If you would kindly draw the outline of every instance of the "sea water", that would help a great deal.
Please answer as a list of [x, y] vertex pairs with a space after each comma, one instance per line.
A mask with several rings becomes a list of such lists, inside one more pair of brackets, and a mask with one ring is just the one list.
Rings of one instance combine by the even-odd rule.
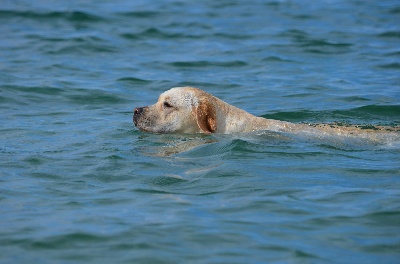
[[373, 1], [337, 0], [313, 1], [309, 0], [153, 1], [4, 1], [0, 4], [0, 217], [0, 263], [400, 263], [400, 144], [394, 138], [376, 144], [366, 140], [293, 135], [263, 131], [239, 135], [163, 135], [140, 132], [132, 125], [133, 108], [155, 103], [159, 94], [174, 86], [195, 86], [257, 116], [299, 123], [333, 123], [394, 126], [400, 124], [400, 3], [394, 0]]

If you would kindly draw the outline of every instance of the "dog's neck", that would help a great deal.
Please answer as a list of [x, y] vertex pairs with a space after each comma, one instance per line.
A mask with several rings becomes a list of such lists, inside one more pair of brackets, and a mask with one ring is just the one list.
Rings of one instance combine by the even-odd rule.
[[231, 133], [250, 132], [262, 130], [279, 131], [292, 131], [296, 125], [288, 122], [276, 120], [268, 119], [260, 117], [255, 116], [241, 109], [226, 103], [223, 101], [215, 97], [213, 97], [214, 100], [219, 101], [219, 103], [222, 107], [217, 109], [216, 113], [217, 115], [217, 133]]
[[230, 133], [249, 132], [257, 130], [257, 128], [268, 129], [270, 121], [264, 118], [257, 117], [243, 110], [226, 103], [223, 101], [215, 97], [213, 97], [214, 100], [219, 102], [219, 105], [222, 107], [216, 109], [217, 123], [217, 133]]

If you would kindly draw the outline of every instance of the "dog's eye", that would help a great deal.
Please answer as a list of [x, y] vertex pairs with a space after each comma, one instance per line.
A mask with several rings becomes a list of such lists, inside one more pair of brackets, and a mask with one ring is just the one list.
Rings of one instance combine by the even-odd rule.
[[165, 101], [163, 104], [165, 108], [172, 108], [173, 107], [170, 103]]

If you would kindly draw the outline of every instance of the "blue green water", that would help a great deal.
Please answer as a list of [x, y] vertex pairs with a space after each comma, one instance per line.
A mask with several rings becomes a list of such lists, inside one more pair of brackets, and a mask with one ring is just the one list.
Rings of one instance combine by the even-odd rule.
[[[370, 1], [342, 0], [206, 1], [46, 1], [2, 1], [0, 7], [0, 263], [400, 263], [400, 142], [392, 139], [380, 144], [354, 139], [292, 137], [266, 131], [247, 135], [161, 135], [139, 132], [132, 123], [133, 107], [153, 104], [160, 93], [174, 86], [191, 85], [205, 90], [234, 105], [259, 116], [294, 122], [323, 123], [336, 122], [394, 126], [400, 123], [400, 3], [396, 0]], [[206, 143], [184, 152], [171, 154], [175, 146], [194, 141]]]

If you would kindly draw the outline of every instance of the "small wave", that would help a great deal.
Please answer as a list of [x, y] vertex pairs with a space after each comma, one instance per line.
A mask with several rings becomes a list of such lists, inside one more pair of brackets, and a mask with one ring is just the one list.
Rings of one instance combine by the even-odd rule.
[[4, 85], [0, 87], [0, 91], [7, 91], [6, 97], [0, 97], [0, 100], [5, 102], [15, 102], [24, 103], [24, 100], [31, 101], [40, 101], [51, 98], [52, 101], [57, 95], [60, 99], [65, 98], [71, 102], [75, 104], [91, 105], [96, 104], [110, 104], [121, 103], [126, 101], [126, 99], [108, 92], [100, 90], [78, 89], [74, 89], [66, 90], [54, 87], [44, 86], [43, 87], [37, 86], [22, 86], [8, 85]]
[[54, 55], [71, 54], [75, 53], [76, 54], [109, 53], [113, 53], [117, 52], [116, 47], [111, 45], [109, 41], [103, 38], [98, 35], [92, 34], [87, 34], [73, 37], [69, 35], [61, 36], [52, 36], [36, 32], [37, 33], [30, 33], [26, 35], [26, 38], [32, 40], [40, 46], [39, 50], [47, 54]]
[[81, 54], [81, 55], [94, 53], [92, 54], [103, 53], [114, 53], [118, 51], [112, 47], [101, 45], [84, 44], [82, 45], [72, 45], [65, 47], [59, 49], [54, 51], [49, 51], [48, 54], [55, 54], [59, 55], [66, 54]]
[[192, 39], [202, 38], [204, 36], [199, 36], [191, 34], [186, 33], [188, 32], [182, 33], [178, 33], [174, 32], [174, 33], [169, 32], [152, 27], [143, 31], [135, 33], [126, 33], [120, 34], [121, 37], [130, 40], [134, 40], [144, 38], [152, 38], [169, 39], [173, 39], [175, 40], [179, 38]]
[[299, 30], [288, 30], [281, 33], [280, 36], [285, 37], [291, 37], [293, 40], [299, 47], [304, 48], [306, 52], [325, 54], [332, 54], [345, 53], [354, 45], [350, 43], [338, 42], [324, 39], [320, 39], [312, 38], [307, 32]]
[[400, 117], [400, 105], [367, 105], [369, 106], [364, 106], [350, 110], [353, 111], [362, 112], [375, 115], [384, 116], [396, 117]]
[[126, 12], [122, 12], [118, 14], [118, 15], [126, 17], [135, 18], [153, 18], [162, 14], [162, 12], [148, 11], [130, 11]]
[[253, 38], [252, 37], [251, 35], [239, 34], [220, 33], [217, 33], [212, 36], [228, 39], [240, 40]]
[[343, 97], [338, 98], [339, 101], [348, 102], [354, 103], [355, 102], [368, 102], [372, 100], [364, 97], [358, 96], [345, 96]]
[[392, 63], [380, 65], [378, 65], [379, 68], [384, 69], [400, 69], [400, 63], [395, 62], [397, 63]]
[[63, 12], [59, 11], [51, 12], [44, 12], [22, 11], [16, 11], [0, 10], [0, 18], [7, 19], [11, 19], [16, 17], [26, 19], [30, 19], [40, 21], [52, 20], [63, 19], [72, 22], [94, 22], [105, 21], [106, 19], [96, 15], [87, 12], [79, 11], [67, 11]]
[[390, 13], [395, 14], [400, 14], [400, 7], [394, 7], [396, 8], [392, 8], [390, 11]]
[[311, 120], [315, 118], [321, 114], [311, 111], [304, 110], [302, 111], [284, 111], [270, 114], [262, 115], [262, 117], [269, 119], [283, 120], [286, 121], [295, 122], [299, 122], [307, 120]]
[[34, 249], [62, 249], [66, 247], [66, 245], [69, 245], [74, 244], [78, 242], [80, 243], [87, 242], [93, 243], [100, 242], [107, 240], [107, 238], [105, 237], [88, 233], [81, 232], [79, 233], [70, 233], [63, 235], [47, 237], [39, 241], [34, 241], [29, 245]]
[[300, 47], [304, 48], [306, 52], [320, 54], [341, 54], [346, 53], [350, 51], [349, 49], [352, 45], [353, 44], [345, 43], [333, 43], [328, 41], [322, 40], [310, 40], [300, 44]]
[[[237, 40], [241, 40], [253, 38], [249, 35], [243, 34], [215, 33], [205, 33], [201, 30], [204, 29], [210, 30], [206, 25], [198, 24], [189, 24], [185, 26], [191, 30], [187, 30], [180, 32], [175, 32], [171, 31], [163, 30], [159, 28], [151, 27], [140, 32], [132, 33], [133, 32], [128, 32], [120, 34], [121, 37], [130, 40], [134, 40], [144, 38], [148, 38], [171, 39], [175, 40], [178, 39], [203, 39], [207, 37], [212, 38], [224, 39]], [[177, 26], [172, 24], [170, 27], [173, 28]], [[186, 27], [183, 25], [179, 25], [179, 27]], [[196, 30], [200, 27], [200, 31]], [[198, 32], [197, 34], [192, 32]], [[189, 28], [194, 28], [192, 30]]]
[[383, 33], [382, 33], [377, 36], [381, 37], [389, 37], [400, 38], [400, 31], [388, 31]]
[[292, 37], [305, 37], [309, 35], [308, 33], [302, 30], [294, 29], [290, 29], [286, 30], [280, 33], [279, 35], [285, 37], [289, 36]]
[[168, 65], [180, 68], [199, 67], [209, 67], [213, 66], [220, 67], [241, 67], [249, 65], [245, 62], [241, 61], [233, 61], [221, 62], [201, 61], [183, 61], [179, 62], [173, 62]]
[[178, 183], [187, 181], [186, 179], [178, 175], [170, 174], [166, 174], [168, 175], [160, 176], [149, 179], [149, 183], [156, 186], [163, 187], [170, 185], [173, 185]]
[[19, 94], [23, 93], [28, 94], [36, 94], [53, 95], [57, 95], [62, 94], [63, 90], [59, 88], [47, 86], [28, 86], [8, 85], [2, 85], [4, 86], [0, 86], [0, 91], [3, 90], [10, 92], [15, 92]]
[[263, 58], [262, 61], [265, 62], [296, 62], [291, 60], [280, 58], [282, 57], [274, 56], [268, 56], [270, 57]]
[[116, 95], [100, 90], [99, 90], [76, 89], [65, 96], [71, 101], [71, 103], [82, 105], [87, 105], [108, 104], [113, 104], [122, 103], [126, 101], [126, 100]]
[[149, 80], [139, 79], [141, 78], [128, 77], [125, 77], [117, 79], [117, 81], [122, 82], [124, 82], [132, 84], [147, 84], [153, 82]]
[[264, 115], [262, 117], [270, 119], [275, 119], [288, 121], [295, 122], [299, 122], [316, 121], [324, 123], [325, 120], [332, 120], [336, 121], [341, 120], [360, 120], [364, 122], [373, 122], [380, 125], [385, 125], [381, 122], [389, 122], [388, 126], [398, 125], [400, 113], [400, 105], [369, 105], [351, 109], [341, 110], [310, 111], [306, 110], [280, 112]]
[[385, 56], [389, 56], [392, 57], [396, 56], [400, 56], [400, 51], [393, 51], [395, 52], [391, 52], [385, 53]]

